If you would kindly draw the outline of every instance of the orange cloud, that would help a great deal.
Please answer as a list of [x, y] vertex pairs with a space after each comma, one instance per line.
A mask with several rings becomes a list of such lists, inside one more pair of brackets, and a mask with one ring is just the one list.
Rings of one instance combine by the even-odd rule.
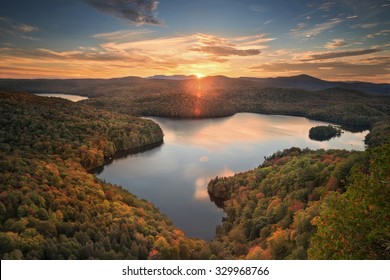
[[[2, 62], [0, 69], [0, 77], [16, 78], [27, 77], [36, 78], [43, 77], [47, 78], [54, 77], [99, 77], [104, 78], [133, 75], [142, 76], [148, 76], [158, 74], [175, 74], [179, 73], [188, 74], [201, 73], [207, 75], [224, 74], [233, 75], [232, 68], [239, 72], [241, 67], [252, 60], [246, 56], [258, 55], [260, 48], [266, 47], [262, 44], [272, 40], [263, 35], [258, 35], [234, 38], [225, 38], [207, 34], [196, 34], [188, 36], [179, 35], [174, 37], [146, 38], [153, 33], [146, 29], [138, 31], [130, 30], [121, 30], [114, 32], [93, 35], [93, 37], [102, 41], [98, 47], [81, 47], [72, 50], [60, 51], [40, 48], [36, 49], [26, 49], [7, 46], [0, 49], [0, 55]], [[258, 49], [244, 48], [248, 43], [257, 44]]]
[[322, 53], [314, 54], [310, 55], [307, 59], [303, 59], [302, 61], [309, 61], [322, 60], [338, 58], [356, 56], [366, 55], [383, 51], [382, 49], [378, 48], [374, 48], [370, 49], [366, 49], [352, 50], [341, 51]]

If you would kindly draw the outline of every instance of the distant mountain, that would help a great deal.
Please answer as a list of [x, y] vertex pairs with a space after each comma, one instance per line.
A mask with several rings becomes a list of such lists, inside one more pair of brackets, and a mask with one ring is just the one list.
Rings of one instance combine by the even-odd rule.
[[189, 75], [191, 76], [183, 75], [172, 75], [168, 76], [164, 75], [156, 75], [146, 78], [148, 79], [152, 79], [169, 80], [183, 80], [192, 79], [196, 77], [195, 75]]
[[298, 88], [308, 90], [322, 90], [336, 87], [340, 88], [356, 90], [369, 93], [390, 95], [390, 84], [378, 84], [366, 82], [335, 82], [327, 81], [307, 75], [298, 75], [296, 76], [287, 77], [265, 78], [241, 77], [238, 79], [245, 80], [255, 82], [264, 87], [292, 88]]
[[[107, 79], [4, 79], [0, 79], [0, 87], [9, 89], [33, 92], [68, 93], [78, 94], [82, 93], [87, 96], [101, 96], [108, 93], [123, 92], [131, 92], [137, 95], [141, 90], [145, 90], [157, 92], [164, 90], [175, 90], [180, 88], [181, 84], [197, 77], [193, 75], [157, 75], [146, 78], [136, 77], [132, 76], [126, 77]], [[202, 80], [215, 87], [232, 89], [255, 88], [264, 88], [268, 87], [277, 88], [294, 88], [312, 91], [324, 90], [334, 88], [339, 88], [364, 92], [374, 94], [380, 94], [390, 96], [390, 84], [379, 84], [364, 82], [334, 82], [323, 80], [307, 75], [301, 75], [288, 77], [262, 78], [247, 77], [233, 78], [220, 75], [203, 77]]]

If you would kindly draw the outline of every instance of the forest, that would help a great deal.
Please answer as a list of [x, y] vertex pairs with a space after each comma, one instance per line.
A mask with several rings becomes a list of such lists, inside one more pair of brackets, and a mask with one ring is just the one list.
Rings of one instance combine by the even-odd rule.
[[181, 259], [204, 259], [208, 256], [206, 244], [203, 240], [189, 239], [149, 202], [139, 199], [120, 187], [102, 182], [87, 171], [104, 163], [104, 159], [114, 155], [116, 151], [135, 148], [144, 145], [162, 141], [162, 131], [156, 124], [150, 121], [96, 109], [91, 107], [56, 98], [44, 98], [25, 93], [0, 91], [0, 98], [0, 190], [0, 259]]
[[213, 259], [222, 259], [390, 259], [390, 180], [390, 120], [384, 120], [374, 124], [366, 138], [367, 151], [361, 152], [351, 152], [339, 150], [321, 150], [313, 151], [306, 149], [292, 148], [278, 152], [267, 158], [263, 164], [256, 169], [237, 174], [232, 177], [215, 178], [209, 182], [208, 189], [209, 195], [223, 207], [227, 215], [226, 219], [217, 229], [215, 238], [209, 245]]
[[216, 237], [209, 245], [214, 258], [220, 259], [376, 259], [389, 259], [390, 233], [389, 213], [390, 209], [388, 201], [390, 194], [389, 184], [390, 144], [371, 149], [367, 152], [326, 151], [322, 150], [314, 151], [293, 148], [277, 153], [270, 157], [258, 168], [227, 178], [215, 178], [209, 183], [208, 190], [212, 196], [223, 200], [227, 218], [217, 229]]
[[339, 137], [341, 135], [342, 131], [342, 130], [336, 127], [331, 125], [326, 125], [328, 126], [320, 126], [312, 127], [309, 131], [309, 138], [313, 140], [322, 141], [329, 140], [335, 137]]
[[[180, 81], [152, 80], [131, 77], [104, 81], [84, 80], [66, 80], [62, 82], [47, 80], [14, 80], [0, 94], [0, 259], [344, 259], [390, 259], [390, 168], [390, 97], [340, 88], [335, 88], [313, 91], [299, 89], [260, 87], [256, 82], [222, 77], [210, 77]], [[189, 238], [155, 207], [150, 202], [139, 199], [120, 187], [100, 181], [90, 171], [102, 165], [120, 151], [129, 151], [163, 143], [163, 133], [157, 124], [137, 116], [159, 116], [181, 118], [196, 118], [228, 116], [237, 112], [246, 112], [303, 116], [357, 129], [368, 128], [370, 132], [366, 139], [367, 150], [363, 152], [352, 152], [337, 150], [303, 150], [295, 148], [277, 152], [256, 169], [225, 178], [216, 178], [210, 181], [208, 189], [211, 198], [220, 203], [226, 213], [226, 219], [217, 227], [215, 238], [210, 242]], [[32, 92], [60, 92], [87, 95], [90, 99], [75, 103], [55, 98], [44, 98], [16, 90], [29, 87]]]
[[229, 116], [239, 112], [246, 112], [268, 114], [281, 114], [306, 117], [314, 120], [327, 121], [351, 128], [369, 128], [375, 123], [386, 118], [390, 113], [390, 98], [385, 94], [366, 93], [351, 89], [335, 87], [311, 91], [293, 87], [287, 88], [271, 87], [275, 84], [263, 84], [248, 79], [230, 78], [222, 76], [211, 76], [200, 79], [174, 80], [146, 79], [135, 77], [128, 77], [104, 80], [100, 79], [74, 80], [0, 80], [0, 87], [16, 90], [27, 90], [31, 92], [42, 92], [80, 94], [91, 98], [81, 102], [98, 108], [138, 116], [154, 116], [180, 118], [201, 118]]

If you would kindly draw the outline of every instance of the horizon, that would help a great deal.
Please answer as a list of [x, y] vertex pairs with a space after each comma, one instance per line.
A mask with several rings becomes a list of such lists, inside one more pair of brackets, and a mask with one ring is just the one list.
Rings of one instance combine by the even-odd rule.
[[107, 79], [133, 76], [145, 78], [157, 75], [213, 76], [267, 78], [287, 77], [305, 75], [328, 81], [387, 83], [390, 79], [390, 23], [387, 18], [390, 7], [390, 0], [377, 0], [365, 2], [355, 0], [343, 1], [307, 1], [303, 2], [277, 1], [267, 2], [256, 0], [235, 1], [231, 0], [201, 1], [194, 2], [167, 0], [159, 2], [155, 0], [103, 0], [71, 0], [64, 2], [42, 0], [37, 3], [24, 0], [0, 3], [0, 55], [2, 62], [0, 69], [0, 79]]
[[[118, 79], [131, 78], [150, 79], [161, 80], [178, 80], [201, 79], [209, 78], [222, 77], [232, 79], [272, 79], [289, 78], [293, 78], [305, 76], [311, 78], [331, 83], [337, 83], [335, 82], [344, 83], [366, 83], [390, 85], [390, 82], [377, 82], [354, 80], [328, 80], [302, 73], [300, 74], [289, 76], [262, 77], [246, 76], [235, 77], [224, 75], [207, 75], [199, 77], [195, 74], [188, 74], [190, 75], [182, 74], [168, 74], [170, 75], [162, 74], [156, 74], [156, 75], [141, 77], [143, 76], [133, 76], [131, 75], [127, 76], [109, 77], [111, 78], [87, 77], [54, 77], [44, 78], [46, 77], [38, 78], [6, 78], [0, 77], [0, 80], [87, 80], [91, 79], [102, 80]], [[186, 78], [184, 79], [172, 79], [156, 78], [154, 77], [166, 77], [168, 78], [170, 77], [181, 76]]]

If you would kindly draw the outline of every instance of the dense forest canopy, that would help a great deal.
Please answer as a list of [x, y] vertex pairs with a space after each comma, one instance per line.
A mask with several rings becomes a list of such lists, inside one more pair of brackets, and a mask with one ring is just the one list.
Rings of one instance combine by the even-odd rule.
[[129, 77], [113, 79], [35, 80], [0, 80], [0, 86], [18, 90], [27, 90], [31, 92], [48, 92], [71, 93], [90, 97], [90, 99], [82, 102], [98, 108], [102, 108], [138, 116], [157, 116], [183, 118], [195, 118], [228, 116], [238, 112], [247, 112], [271, 114], [280, 114], [304, 116], [312, 119], [333, 122], [341, 125], [369, 127], [390, 114], [390, 98], [386, 95], [369, 94], [345, 87], [349, 84], [331, 84], [331, 87], [313, 91], [294, 88], [303, 83], [297, 83], [298, 77], [293, 77], [288, 88], [275, 87], [279, 83], [262, 83], [248, 79], [230, 78], [222, 76], [213, 76], [200, 79], [195, 78], [183, 80], [147, 79], [135, 77]]
[[[288, 88], [272, 88], [261, 86], [255, 81], [222, 77], [212, 77], [179, 81], [151, 80], [132, 77], [122, 79], [100, 80], [4, 80], [0, 83], [16, 89], [27, 88], [34, 92], [60, 92], [87, 95], [91, 99], [76, 103], [55, 98], [45, 98], [3, 89], [0, 94], [0, 258], [5, 259], [241, 259], [388, 259], [390, 238], [389, 194], [390, 138], [390, 98], [382, 95], [369, 94], [349, 89], [335, 88], [317, 91]], [[220, 203], [226, 212], [227, 218], [216, 230], [216, 238], [208, 244], [204, 241], [188, 238], [149, 202], [141, 200], [119, 187], [101, 181], [87, 171], [102, 165], [118, 151], [127, 151], [162, 142], [163, 133], [156, 123], [135, 116], [154, 116], [202, 118], [232, 115], [237, 112], [297, 115], [344, 125], [370, 128], [370, 134], [366, 137], [367, 151], [359, 152], [290, 149], [275, 153], [256, 169], [227, 178], [214, 178], [207, 187], [211, 197]]]
[[341, 129], [331, 125], [326, 125], [328, 126], [320, 126], [312, 127], [309, 131], [309, 138], [314, 140], [321, 141], [329, 140], [332, 138], [340, 136], [342, 132]]
[[140, 199], [119, 187], [102, 182], [86, 170], [103, 164], [105, 157], [111, 156], [118, 150], [136, 148], [143, 145], [162, 141], [162, 131], [156, 124], [150, 121], [106, 111], [56, 98], [45, 98], [23, 93], [0, 91], [0, 189], [0, 259], [160, 259], [190, 259], [207, 257], [207, 249], [204, 241], [189, 239], [150, 203]]
[[209, 183], [208, 190], [212, 196], [223, 200], [227, 218], [217, 230], [217, 236], [210, 245], [211, 252], [216, 259], [308, 259], [389, 259], [390, 231], [390, 209], [388, 201], [390, 197], [390, 144], [377, 148], [370, 149], [366, 152], [352, 152], [332, 150], [326, 151], [322, 150], [314, 151], [293, 148], [277, 153], [270, 157], [258, 168], [226, 178], [215, 178]]

